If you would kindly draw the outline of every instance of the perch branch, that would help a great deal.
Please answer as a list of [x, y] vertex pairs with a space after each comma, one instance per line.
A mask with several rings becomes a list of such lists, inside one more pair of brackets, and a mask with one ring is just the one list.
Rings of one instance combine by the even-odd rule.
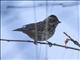
[[80, 47], [80, 45], [78, 41], [76, 41], [67, 34], [68, 33], [63, 32], [69, 39], [70, 40], [76, 45], [79, 47]]
[[[0, 41], [4, 41], [13, 42], [26, 42], [33, 43], [35, 41], [25, 40], [12, 40], [4, 39], [0, 39]], [[68, 49], [70, 49], [80, 51], [80, 49], [71, 47], [66, 46], [54, 43], [52, 43], [52, 45], [65, 48]], [[46, 42], [39, 42], [39, 41], [36, 43], [43, 44], [50, 45]]]

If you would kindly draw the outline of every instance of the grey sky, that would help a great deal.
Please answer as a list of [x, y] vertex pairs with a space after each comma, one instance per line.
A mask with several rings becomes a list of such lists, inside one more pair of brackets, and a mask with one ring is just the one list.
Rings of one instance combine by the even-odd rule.
[[[74, 2], [66, 2], [65, 0], [65, 3], [63, 2], [65, 6], [58, 5], [52, 6], [49, 4], [53, 3], [55, 4], [56, 3], [60, 3], [63, 1], [56, 1], [58, 2], [51, 1], [47, 3], [49, 3], [48, 5], [47, 16], [46, 15], [46, 8], [45, 1], [37, 1], [35, 2], [37, 7], [36, 8], [36, 12], [35, 14], [34, 14], [34, 10], [33, 5], [34, 1], [15, 1], [17, 2], [13, 1], [2, 1], [1, 4], [1, 38], [8, 39], [12, 39], [29, 40], [33, 40], [26, 35], [20, 32], [17, 32], [11, 31], [17, 28], [22, 27], [24, 25], [36, 22], [35, 19], [38, 20], [36, 21], [38, 22], [43, 20], [44, 19], [48, 16], [52, 14], [56, 15], [62, 23], [60, 24], [59, 25], [56, 30], [55, 35], [48, 40], [53, 43], [63, 44], [64, 46], [64, 41], [66, 37], [63, 33], [64, 32], [68, 33], [69, 35], [75, 39], [80, 42], [79, 37], [80, 39], [79, 33], [80, 33], [79, 29], [80, 31], [80, 24], [79, 26], [80, 20], [80, 16], [79, 18], [80, 14], [80, 5], [75, 5], [73, 6], [68, 4], [72, 3], [70, 4], [77, 4]], [[30, 60], [46, 60], [46, 56], [47, 57], [48, 60], [79, 60], [80, 58], [80, 52], [76, 51], [63, 48], [57, 47], [54, 46], [50, 48], [49, 46], [41, 45], [35, 46], [34, 44], [28, 43], [11, 42], [1, 42], [1, 59], [4, 60], [27, 60], [25, 59]], [[29, 8], [7, 8], [7, 6], [33, 6]], [[69, 41], [68, 46], [76, 47], [79, 48], [76, 46], [71, 42], [70, 43]], [[38, 6], [38, 4], [43, 4], [43, 6]], [[36, 17], [37, 18], [34, 18], [34, 16], [36, 13]], [[46, 51], [47, 51], [47, 55], [46, 55]]]

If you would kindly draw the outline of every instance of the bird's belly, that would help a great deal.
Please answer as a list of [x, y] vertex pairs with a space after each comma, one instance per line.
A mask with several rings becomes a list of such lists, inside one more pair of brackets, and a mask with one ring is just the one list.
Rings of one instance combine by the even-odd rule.
[[40, 41], [45, 41], [49, 39], [52, 35], [47, 31], [47, 32], [44, 31], [40, 32], [42, 31], [38, 31], [36, 32], [28, 32], [28, 36], [31, 37], [35, 42], [35, 40]]
[[38, 34], [38, 36], [37, 36], [39, 41], [45, 41], [49, 39], [51, 37], [49, 32], [42, 32], [42, 34]]

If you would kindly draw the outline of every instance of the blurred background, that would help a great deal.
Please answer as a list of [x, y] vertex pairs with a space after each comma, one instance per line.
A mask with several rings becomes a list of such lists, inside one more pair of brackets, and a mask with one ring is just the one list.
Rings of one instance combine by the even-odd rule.
[[[50, 41], [50, 42], [59, 44], [64, 45], [64, 42], [67, 37], [62, 33], [65, 32], [71, 36], [71, 37], [79, 42], [80, 42], [80, 13], [80, 1], [0, 1], [1, 3], [1, 33], [0, 31], [1, 35], [1, 38], [3, 39], [7, 39], [14, 40], [12, 39], [19, 40], [29, 40], [33, 41], [30, 37], [20, 32], [11, 31], [17, 28], [22, 27], [24, 25], [33, 23], [37, 22], [42, 21], [47, 17], [50, 15], [56, 15], [61, 22], [58, 26], [55, 33], [48, 41]], [[56, 46], [50, 47], [46, 45], [42, 45], [38, 44], [37, 46], [32, 43], [22, 42], [3, 42], [2, 40], [1, 44], [1, 60], [80, 60], [80, 52], [78, 51], [68, 49], [57, 47]], [[70, 42], [66, 45], [69, 46], [78, 48], [80, 47], [78, 47], [71, 42]]]

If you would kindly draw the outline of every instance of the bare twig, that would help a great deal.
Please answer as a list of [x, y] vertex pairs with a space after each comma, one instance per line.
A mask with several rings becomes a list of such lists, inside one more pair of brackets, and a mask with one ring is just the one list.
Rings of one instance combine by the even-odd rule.
[[[35, 41], [25, 40], [12, 40], [4, 39], [0, 39], [0, 41], [4, 41], [13, 42], [26, 42], [33, 43]], [[68, 49], [70, 49], [80, 51], [80, 49], [71, 47], [66, 46], [54, 43], [52, 43], [52, 45], [65, 48]], [[43, 44], [50, 45], [46, 42], [39, 42], [39, 41], [36, 43]]]
[[79, 47], [80, 47], [80, 45], [78, 41], [76, 41], [67, 34], [68, 33], [63, 32], [69, 39], [70, 40], [76, 45]]

